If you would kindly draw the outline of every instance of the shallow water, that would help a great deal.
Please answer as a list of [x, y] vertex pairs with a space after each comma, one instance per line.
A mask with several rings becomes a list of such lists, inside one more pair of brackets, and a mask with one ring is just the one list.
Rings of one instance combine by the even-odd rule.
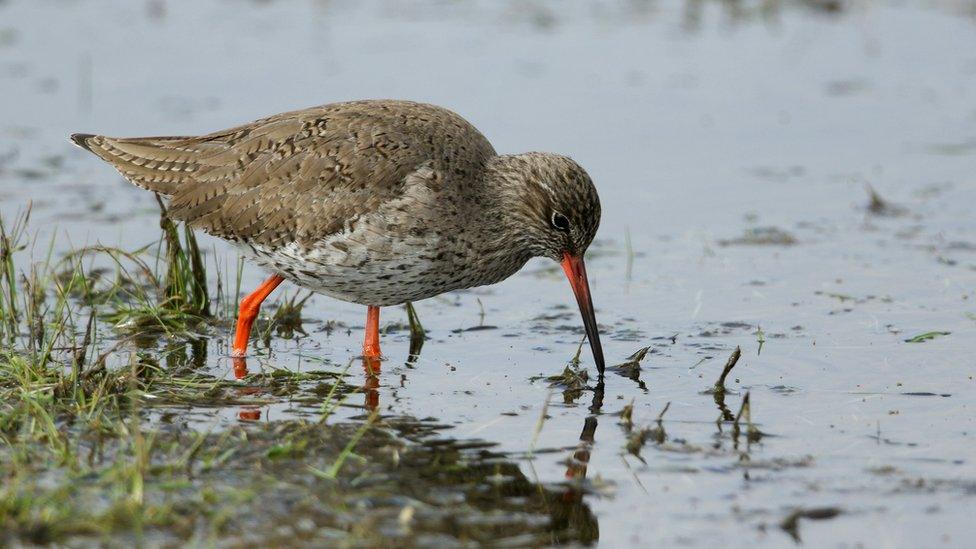
[[[608, 361], [616, 364], [648, 345], [638, 382], [609, 372], [601, 407], [587, 390], [573, 400], [536, 377], [558, 375], [575, 352], [583, 331], [567, 285], [554, 265], [539, 259], [503, 284], [449, 295], [416, 304], [429, 338], [417, 360], [408, 362], [409, 333], [401, 328], [383, 336], [384, 367], [374, 399], [383, 415], [416, 417], [452, 427], [434, 436], [485, 441], [526, 477], [548, 486], [583, 470], [590, 483], [581, 501], [602, 545], [791, 545], [792, 537], [779, 526], [797, 509], [837, 509], [798, 522], [798, 535], [810, 546], [965, 546], [976, 509], [976, 367], [973, 357], [976, 307], [976, 181], [976, 5], [966, 1], [907, 4], [792, 2], [461, 3], [197, 2], [191, 8], [167, 2], [36, 2], [0, 1], [0, 199], [5, 217], [33, 201], [33, 227], [63, 250], [97, 241], [133, 249], [158, 238], [158, 213], [152, 196], [127, 185], [108, 167], [69, 145], [64, 136], [77, 130], [119, 135], [202, 133], [289, 109], [366, 96], [407, 98], [446, 105], [479, 126], [499, 151], [550, 150], [569, 154], [587, 168], [600, 190], [604, 218], [588, 266]], [[362, 308], [315, 296], [305, 309], [307, 338], [273, 340], [248, 367], [342, 371], [359, 350]], [[271, 423], [298, 418], [319, 406], [276, 395], [255, 406], [192, 407], [178, 412], [196, 429], [236, 429], [242, 411]], [[709, 389], [735, 346], [743, 348], [724, 402], [734, 415], [747, 391], [760, 441], [735, 440]], [[649, 439], [637, 458], [630, 453], [618, 413], [632, 401], [635, 427], [652, 426], [667, 402], [663, 437]], [[233, 379], [225, 338], [216, 337], [197, 362], [207, 374]], [[201, 237], [212, 261], [233, 266], [236, 255], [217, 240]], [[898, 208], [872, 214], [867, 184]], [[951, 333], [919, 344], [904, 341], [932, 330]], [[388, 309], [382, 321], [405, 323], [403, 310]], [[247, 268], [245, 287], [260, 281], [261, 272]], [[362, 409], [349, 405], [337, 413], [361, 419]], [[349, 328], [324, 331], [327, 320]], [[582, 365], [595, 373], [585, 348]]]

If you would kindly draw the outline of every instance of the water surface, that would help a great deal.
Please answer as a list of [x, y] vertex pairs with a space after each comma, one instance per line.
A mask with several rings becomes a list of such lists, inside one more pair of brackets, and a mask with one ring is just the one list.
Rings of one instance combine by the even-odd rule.
[[[492, 458], [504, 462], [505, 472], [544, 488], [537, 501], [549, 501], [567, 475], [587, 478], [574, 515], [587, 527], [553, 540], [625, 545], [785, 546], [798, 534], [808, 546], [965, 546], [976, 509], [976, 365], [973, 360], [976, 304], [976, 181], [976, 7], [970, 2], [540, 2], [402, 3], [286, 2], [45, 2], [0, 1], [0, 155], [0, 213], [8, 217], [31, 201], [40, 243], [55, 234], [59, 251], [96, 242], [136, 249], [158, 237], [158, 211], [152, 196], [126, 184], [104, 164], [69, 145], [64, 136], [76, 130], [121, 135], [202, 133], [290, 109], [348, 99], [394, 97], [437, 103], [459, 112], [483, 131], [501, 153], [543, 149], [569, 154], [587, 168], [600, 190], [604, 218], [588, 264], [608, 362], [621, 363], [637, 350], [650, 345], [637, 380], [609, 373], [600, 407], [591, 390], [566, 394], [538, 377], [559, 374], [575, 353], [583, 329], [557, 266], [538, 259], [504, 284], [447, 295], [416, 304], [430, 337], [418, 358], [410, 362], [403, 310], [383, 310], [385, 363], [376, 393], [353, 394], [337, 416], [363, 422], [362, 403], [377, 405], [382, 415], [415, 418], [448, 427], [429, 436], [490, 443]], [[315, 296], [305, 309], [307, 337], [273, 340], [248, 367], [341, 372], [359, 351], [363, 308]], [[729, 379], [725, 404], [734, 415], [748, 391], [759, 441], [735, 436], [709, 389], [736, 345], [743, 355]], [[186, 428], [209, 432], [242, 428], [240, 404], [181, 409]], [[245, 418], [271, 424], [296, 420], [318, 407], [285, 394], [246, 407]], [[232, 380], [226, 332], [218, 331], [196, 363], [203, 373]], [[232, 267], [237, 255], [217, 240], [201, 237], [210, 261]], [[641, 427], [659, 428], [635, 456], [626, 445]], [[869, 211], [869, 185], [895, 208]], [[632, 402], [634, 427], [629, 433], [617, 415]], [[932, 330], [951, 333], [919, 344], [905, 340]], [[256, 285], [263, 274], [248, 266], [244, 286]], [[482, 512], [498, 513], [502, 500], [489, 499]], [[443, 526], [441, 542], [465, 538]], [[361, 384], [360, 371], [350, 368], [349, 384]], [[790, 528], [795, 511], [812, 511]], [[596, 374], [584, 348], [583, 367]]]

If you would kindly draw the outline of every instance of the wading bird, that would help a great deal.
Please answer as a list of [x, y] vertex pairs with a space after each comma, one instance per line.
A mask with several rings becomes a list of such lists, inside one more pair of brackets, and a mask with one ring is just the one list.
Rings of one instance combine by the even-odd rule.
[[604, 361], [583, 258], [598, 228], [601, 209], [596, 189], [584, 169], [568, 157], [547, 153], [500, 155], [477, 129], [454, 112], [432, 105], [396, 100], [371, 100], [331, 104], [280, 114], [234, 128], [201, 136], [118, 138], [87, 134], [72, 134], [73, 142], [111, 164], [131, 183], [169, 198], [169, 216], [237, 245], [248, 258], [271, 273], [268, 279], [242, 300], [232, 350], [234, 356], [244, 357], [252, 324], [264, 299], [284, 280], [334, 298], [368, 306], [363, 357], [379, 358], [379, 308], [432, 297], [448, 291], [496, 283], [516, 273], [531, 257], [547, 257], [561, 263], [575, 295], [598, 370], [603, 373]]

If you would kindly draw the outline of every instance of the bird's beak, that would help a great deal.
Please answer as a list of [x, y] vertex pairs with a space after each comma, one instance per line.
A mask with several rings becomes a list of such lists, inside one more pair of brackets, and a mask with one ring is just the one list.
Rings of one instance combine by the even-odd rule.
[[563, 269], [570, 283], [580, 309], [586, 333], [601, 379], [605, 368], [605, 363], [593, 306], [584, 262], [582, 256], [575, 256], [566, 252], [561, 263]]

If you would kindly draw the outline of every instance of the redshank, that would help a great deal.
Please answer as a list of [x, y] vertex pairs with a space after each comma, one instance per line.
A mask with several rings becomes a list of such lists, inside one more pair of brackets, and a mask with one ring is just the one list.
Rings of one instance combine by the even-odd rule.
[[424, 299], [449, 291], [496, 283], [516, 273], [531, 257], [547, 257], [561, 263], [575, 295], [597, 368], [602, 376], [604, 360], [583, 257], [598, 228], [601, 209], [596, 189], [584, 169], [568, 157], [547, 153], [500, 155], [475, 127], [454, 112], [433, 105], [397, 100], [371, 100], [331, 104], [280, 114], [234, 128], [201, 136], [118, 138], [87, 134], [72, 134], [73, 142], [111, 164], [131, 183], [169, 198], [170, 216], [237, 245], [248, 257], [272, 275], [241, 302], [233, 348], [233, 356], [245, 356], [250, 330], [263, 300], [284, 280], [335, 298], [368, 306], [363, 357], [379, 358], [379, 308]]

